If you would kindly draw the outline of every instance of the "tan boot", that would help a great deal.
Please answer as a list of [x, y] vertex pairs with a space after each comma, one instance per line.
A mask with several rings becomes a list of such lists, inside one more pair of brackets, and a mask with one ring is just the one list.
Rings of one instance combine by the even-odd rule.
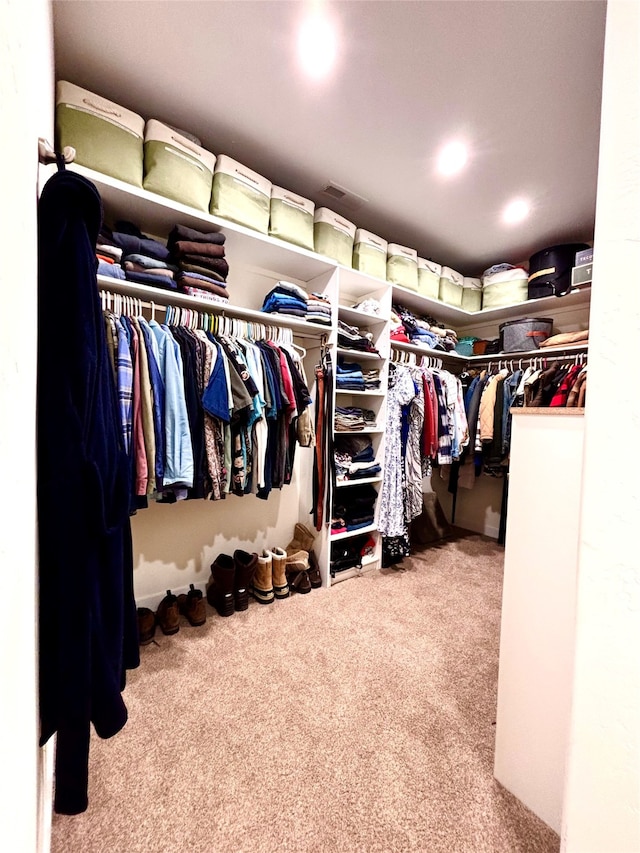
[[258, 561], [252, 584], [250, 591], [254, 598], [261, 604], [271, 604], [274, 600], [274, 592], [272, 584], [272, 555], [271, 551], [264, 549], [258, 557]]
[[277, 547], [272, 549], [271, 553], [272, 557], [272, 577], [273, 591], [275, 598], [282, 599], [289, 597], [289, 587], [286, 574], [287, 553], [284, 549]]
[[286, 549], [288, 556], [300, 550], [310, 551], [317, 535], [301, 523], [297, 523], [294, 528], [294, 536]]

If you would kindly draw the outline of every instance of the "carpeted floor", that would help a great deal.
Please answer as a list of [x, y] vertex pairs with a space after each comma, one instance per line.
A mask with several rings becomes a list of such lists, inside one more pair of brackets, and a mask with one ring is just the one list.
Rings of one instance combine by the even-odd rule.
[[383, 570], [265, 607], [252, 602], [248, 611], [223, 620], [209, 608], [206, 626], [192, 629], [184, 619], [179, 633], [142, 649], [142, 666], [131, 674], [125, 694], [131, 718], [123, 731], [109, 742], [92, 737], [88, 812], [76, 817], [54, 816], [52, 853], [307, 853], [392, 853], [397, 850], [430, 853], [550, 853], [559, 849], [559, 838], [492, 779], [503, 549], [482, 537], [470, 535], [430, 547], [406, 562], [406, 570]]

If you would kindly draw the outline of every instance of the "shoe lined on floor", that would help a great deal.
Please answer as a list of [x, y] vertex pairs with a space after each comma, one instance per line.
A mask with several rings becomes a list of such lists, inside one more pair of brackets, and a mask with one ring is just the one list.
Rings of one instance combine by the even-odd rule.
[[313, 588], [320, 588], [322, 585], [322, 579], [317, 558], [314, 551], [310, 550], [308, 554], [309, 565], [308, 574], [312, 589]]
[[167, 590], [167, 594], [162, 600], [159, 605], [156, 614], [156, 620], [162, 631], [166, 635], [173, 635], [179, 631], [179, 613], [177, 601], [177, 597]]
[[285, 549], [278, 547], [274, 547], [271, 552], [272, 556], [272, 582], [275, 599], [283, 599], [289, 597], [290, 592], [286, 572], [287, 555]]
[[144, 607], [137, 607], [137, 616], [139, 640], [139, 645], [145, 645], [152, 642], [155, 634], [156, 626], [156, 619], [155, 615], [151, 609]]
[[309, 564], [307, 552], [301, 550], [292, 555], [287, 557], [286, 570], [286, 575], [290, 590], [303, 594], [311, 592], [311, 584], [308, 573]]
[[296, 523], [294, 530], [294, 537], [285, 549], [289, 556], [300, 550], [310, 551], [316, 538], [316, 533], [312, 532], [307, 526], [301, 523]]
[[181, 614], [186, 617], [191, 626], [202, 626], [206, 621], [206, 609], [202, 592], [194, 587], [194, 584], [190, 584], [190, 589], [188, 593], [179, 595], [177, 599], [178, 609]]
[[225, 554], [220, 554], [211, 565], [211, 576], [207, 582], [206, 595], [208, 603], [217, 610], [220, 616], [225, 617], [232, 616], [234, 609], [235, 563], [232, 556]]
[[233, 559], [235, 566], [234, 597], [234, 605], [236, 611], [243, 611], [248, 609], [249, 593], [249, 589], [252, 585], [255, 573], [258, 563], [258, 553], [250, 553], [238, 548], [234, 553]]
[[257, 564], [252, 584], [250, 588], [250, 592], [257, 601], [262, 604], [271, 604], [274, 600], [272, 557], [272, 552], [265, 548], [258, 557]]

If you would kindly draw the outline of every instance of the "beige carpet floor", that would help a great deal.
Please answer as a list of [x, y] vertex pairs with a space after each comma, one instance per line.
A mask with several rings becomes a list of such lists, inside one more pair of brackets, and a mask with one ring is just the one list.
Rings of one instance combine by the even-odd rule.
[[76, 817], [54, 816], [52, 853], [277, 853], [336, 853], [414, 851], [429, 853], [550, 853], [559, 849], [558, 837], [492, 779], [503, 549], [482, 537], [470, 535], [429, 547], [406, 562], [406, 570], [383, 570], [265, 607], [252, 602], [248, 611], [223, 620], [210, 609], [205, 627], [192, 629], [184, 620], [179, 633], [142, 649], [142, 666], [131, 674], [125, 694], [131, 718], [123, 731], [109, 742], [92, 737], [88, 812]]

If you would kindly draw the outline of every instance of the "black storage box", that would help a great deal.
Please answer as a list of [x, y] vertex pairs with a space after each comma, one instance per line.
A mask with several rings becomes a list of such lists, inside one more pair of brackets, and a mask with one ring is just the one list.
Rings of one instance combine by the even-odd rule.
[[571, 244], [563, 244], [546, 248], [532, 255], [529, 261], [528, 298], [533, 299], [555, 295], [560, 297], [571, 290], [571, 272], [575, 262], [576, 253], [590, 247], [584, 243], [575, 243]]
[[500, 334], [501, 351], [505, 353], [537, 350], [541, 342], [545, 340], [551, 335], [553, 324], [552, 318], [526, 318], [501, 324], [499, 328]]

